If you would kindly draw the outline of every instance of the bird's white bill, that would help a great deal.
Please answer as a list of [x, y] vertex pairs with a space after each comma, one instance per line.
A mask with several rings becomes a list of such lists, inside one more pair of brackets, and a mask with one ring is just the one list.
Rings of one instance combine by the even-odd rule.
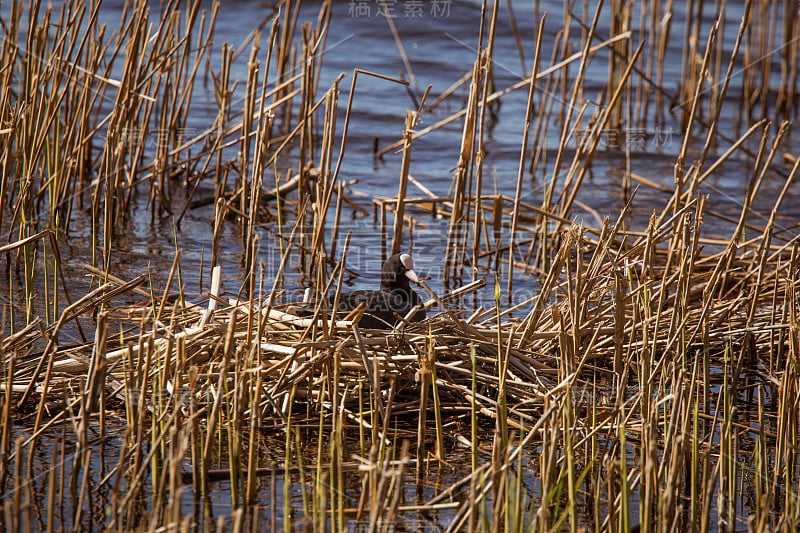
[[405, 276], [412, 281], [419, 283], [420, 281], [417, 274], [416, 274], [414, 270], [408, 270], [405, 272]]

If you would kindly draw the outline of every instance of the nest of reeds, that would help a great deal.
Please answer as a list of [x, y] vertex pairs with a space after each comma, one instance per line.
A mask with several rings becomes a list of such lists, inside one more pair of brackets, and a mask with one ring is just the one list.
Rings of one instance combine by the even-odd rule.
[[[310, 413], [337, 410], [360, 424], [392, 404], [391, 416], [416, 418], [426, 408], [423, 387], [437, 391], [428, 404], [446, 421], [476, 412], [491, 419], [498, 417], [499, 398], [511, 425], [531, 426], [550, 396], [568, 388], [578, 397], [590, 388], [610, 403], [626, 400], [609, 390], [632, 387], [640, 393], [667, 365], [682, 364], [689, 368], [735, 359], [740, 368], [794, 349], [791, 324], [796, 314], [797, 249], [771, 246], [760, 238], [707, 255], [700, 254], [687, 216], [688, 250], [656, 228], [635, 240], [608, 224], [591, 234], [577, 225], [562, 235], [560, 249], [538, 295], [524, 308], [525, 314], [513, 318], [499, 306], [466, 314], [450, 295], [425, 302], [431, 308], [438, 302], [444, 309], [419, 323], [401, 323], [390, 331], [363, 330], [345, 317], [300, 318], [266, 299], [234, 300], [212, 293], [208, 305], [192, 305], [175, 298], [114, 307], [113, 298], [134, 291], [143, 278], [127, 282], [112, 279], [86, 297], [48, 333], [45, 350], [30, 354], [42, 332], [31, 327], [3, 340], [3, 351], [19, 354], [8, 359], [19, 407], [29, 409], [33, 399], [48, 407], [98, 406], [101, 395], [122, 399], [118, 406], [169, 400], [184, 409], [186, 402], [210, 403], [224, 390], [235, 391], [241, 379], [258, 380], [261, 417], [286, 419], [294, 401]], [[58, 346], [59, 327], [81, 315], [94, 314], [97, 341], [64, 349]], [[455, 292], [455, 297], [484, 287], [481, 282]]]

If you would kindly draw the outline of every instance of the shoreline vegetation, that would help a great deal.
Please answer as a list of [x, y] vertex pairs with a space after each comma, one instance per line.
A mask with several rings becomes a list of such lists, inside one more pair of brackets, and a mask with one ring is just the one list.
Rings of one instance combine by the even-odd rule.
[[[392, 530], [406, 527], [463, 531], [671, 531], [796, 530], [800, 525], [798, 453], [800, 365], [798, 224], [780, 216], [800, 170], [800, 158], [782, 150], [797, 117], [800, 20], [796, 3], [746, 3], [737, 29], [723, 18], [703, 26], [703, 1], [687, 0], [684, 35], [673, 35], [671, 3], [643, 2], [634, 16], [628, 4], [612, 0], [580, 18], [566, 12], [550, 58], [543, 53], [544, 15], [535, 37], [516, 34], [519, 49], [535, 49], [529, 77], [509, 87], [494, 87], [492, 65], [498, 16], [515, 17], [498, 2], [483, 2], [478, 54], [459, 84], [469, 95], [462, 110], [419, 130], [420, 117], [454, 93], [456, 86], [437, 95], [403, 79], [356, 69], [323, 88], [319, 77], [333, 9], [324, 1], [315, 20], [303, 21], [299, 1], [279, 1], [238, 49], [213, 39], [219, 4], [167, 1], [159, 13], [146, 1], [126, 3], [117, 30], [98, 23], [98, 2], [75, 0], [56, 7], [13, 0], [3, 11], [0, 77], [0, 228], [7, 235], [0, 249], [5, 274], [0, 345], [0, 530], [91, 529], [116, 530]], [[396, 197], [370, 199], [386, 256], [407, 249], [414, 227], [432, 215], [450, 222], [443, 250], [441, 295], [421, 281], [428, 318], [379, 332], [358, 327], [359, 311], [332, 317], [327, 298], [341, 292], [352, 235], [338, 233], [346, 206], [368, 215], [340, 174], [353, 104], [364, 76], [407, 86], [420, 104], [408, 111], [402, 137], [375, 157], [398, 151], [402, 161]], [[665, 113], [679, 114], [683, 129], [671, 187], [627, 171], [618, 186], [626, 205], [619, 214], [576, 223], [577, 198], [604, 135], [661, 122]], [[179, 224], [187, 210], [214, 205], [209, 260], [197, 273], [183, 270], [178, 248], [164, 286], [154, 286], [149, 274], [119, 278], [114, 238], [144, 198], [152, 218], [171, 212]], [[500, 98], [513, 91], [527, 92], [527, 122], [521, 132], [515, 194], [485, 193], [485, 132]], [[412, 146], [424, 135], [455, 121], [464, 127], [449, 196], [409, 196], [408, 182], [426, 190], [413, 176]], [[68, 284], [59, 244], [79, 211], [91, 219], [91, 259], [81, 268], [93, 281], [82, 295]], [[734, 157], [749, 161], [739, 218], [718, 213], [702, 186]], [[315, 316], [297, 318], [283, 300], [285, 268], [293, 256], [314, 288]], [[219, 257], [223, 225], [236, 226], [244, 256], [240, 291], [224, 292]], [[219, 114], [207, 131], [185, 136], [200, 83], [212, 94]], [[584, 92], [588, 62], [608, 62], [608, 84], [593, 108]], [[267, 224], [279, 237], [281, 262], [273, 266], [259, 261], [259, 228]], [[666, 42], [685, 38], [681, 80], [664, 80]], [[546, 175], [539, 204], [521, 198], [532, 168]], [[192, 302], [183, 289], [187, 279], [211, 278], [206, 299]], [[504, 297], [531, 277], [537, 281], [535, 296], [512, 306]], [[645, 228], [631, 227], [631, 211], [644, 207], [653, 213]], [[246, 79], [231, 79], [231, 64], [246, 54]], [[729, 234], [708, 234], [707, 219], [730, 223]], [[548, 154], [545, 139], [554, 127], [560, 132], [560, 148]], [[737, 106], [727, 105], [733, 76], [741, 77]], [[756, 217], [754, 205], [772, 193], [770, 213]], [[489, 305], [468, 306], [478, 290], [492, 293]], [[610, 20], [611, 35], [597, 33], [599, 19]], [[731, 51], [721, 47], [722, 35], [735, 35]], [[489, 264], [493, 275], [481, 278], [477, 266]]]

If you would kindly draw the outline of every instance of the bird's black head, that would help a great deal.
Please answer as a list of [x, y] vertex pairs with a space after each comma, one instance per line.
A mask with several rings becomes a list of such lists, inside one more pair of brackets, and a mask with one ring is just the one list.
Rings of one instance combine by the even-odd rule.
[[401, 289], [405, 289], [409, 288], [409, 280], [419, 283], [419, 279], [413, 268], [413, 260], [409, 254], [396, 254], [392, 256], [383, 264], [381, 278], [381, 288], [385, 290]]

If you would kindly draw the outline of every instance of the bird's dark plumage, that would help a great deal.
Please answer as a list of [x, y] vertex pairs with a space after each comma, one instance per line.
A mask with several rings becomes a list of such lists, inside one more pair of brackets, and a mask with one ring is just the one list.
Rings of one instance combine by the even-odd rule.
[[[396, 316], [404, 317], [417, 305], [421, 305], [423, 300], [411, 289], [409, 281], [419, 282], [417, 275], [413, 269], [413, 261], [409, 254], [394, 254], [383, 265], [381, 275], [381, 284], [379, 290], [360, 290], [340, 294], [337, 312], [340, 316], [348, 313], [356, 308], [362, 302], [366, 304], [365, 312], [359, 323], [361, 327], [375, 329], [389, 329], [400, 320]], [[426, 314], [424, 308], [420, 308], [412, 317], [411, 321], [419, 321], [425, 318]], [[301, 315], [313, 314], [313, 309], [307, 307], [299, 310]], [[329, 301], [333, 304], [333, 296]]]

